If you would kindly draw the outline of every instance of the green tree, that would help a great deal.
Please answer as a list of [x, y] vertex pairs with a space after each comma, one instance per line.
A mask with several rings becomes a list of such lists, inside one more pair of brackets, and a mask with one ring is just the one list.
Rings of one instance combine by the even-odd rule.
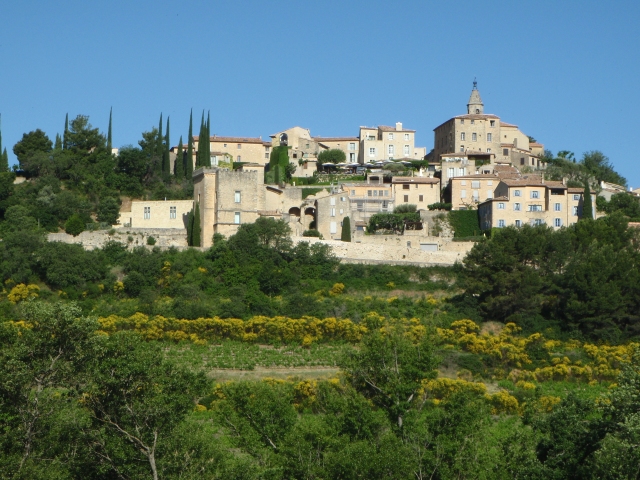
[[403, 418], [417, 400], [417, 393], [423, 379], [435, 378], [439, 359], [435, 356], [433, 346], [426, 335], [417, 345], [413, 343], [399, 332], [394, 332], [384, 335], [379, 332], [379, 326], [372, 325], [368, 334], [362, 339], [360, 351], [349, 351], [341, 361], [340, 365], [351, 385], [372, 401], [376, 405], [386, 411], [391, 421], [402, 429]]
[[626, 192], [624, 193], [620, 193], [614, 194], [608, 202], [603, 196], [598, 196], [596, 199], [598, 209], [608, 214], [611, 214], [615, 212], [619, 212], [628, 217], [633, 221], [637, 221], [640, 220], [640, 200], [636, 197]]
[[336, 164], [341, 163], [346, 161], [346, 156], [345, 152], [339, 149], [330, 149], [328, 150], [324, 150], [320, 152], [317, 158], [318, 159], [318, 163], [322, 164], [327, 163], [332, 163]]
[[581, 219], [593, 219], [593, 209], [591, 192], [588, 180], [585, 184], [584, 196], [582, 214]]
[[65, 229], [66, 233], [76, 236], [85, 230], [85, 223], [79, 215], [74, 214], [66, 221], [65, 225]]
[[98, 128], [93, 128], [89, 121], [89, 116], [79, 115], [71, 121], [69, 129], [65, 134], [65, 142], [68, 148], [77, 154], [84, 155], [90, 154], [97, 150], [102, 151], [106, 151], [106, 138], [100, 133]]
[[164, 140], [164, 144], [162, 160], [162, 167], [163, 177], [166, 183], [169, 179], [171, 174], [170, 169], [170, 133], [170, 119], [168, 115], [167, 119], [166, 132]]
[[9, 171], [8, 156], [5, 147], [3, 150], [2, 143], [1, 120], [1, 115], [0, 117], [0, 173]]
[[341, 238], [342, 242], [351, 242], [351, 232], [350, 219], [347, 215], [347, 217], [344, 217], [342, 225]]
[[99, 222], [103, 222], [107, 223], [111, 225], [116, 224], [118, 219], [120, 215], [120, 205], [117, 199], [110, 197], [106, 197], [101, 199], [97, 209], [97, 218]]
[[65, 151], [68, 147], [67, 142], [67, 136], [69, 131], [69, 127], [68, 112], [65, 117], [65, 122], [63, 134], [63, 148]]
[[199, 203], [196, 201], [193, 218], [192, 235], [191, 234], [192, 240], [192, 246], [201, 247], [201, 231], [200, 210]]
[[110, 112], [108, 128], [107, 143], [107, 152], [111, 154], [112, 148], [112, 108], [111, 106]]
[[42, 152], [47, 153], [51, 151], [53, 146], [52, 142], [42, 130], [38, 129], [29, 133], [25, 133], [20, 141], [13, 146], [13, 151], [21, 165], [26, 162], [29, 158], [31, 156], [37, 152]]
[[185, 163], [183, 147], [183, 140], [181, 135], [178, 146], [178, 147], [174, 164], [174, 176], [179, 180], [185, 179]]
[[193, 127], [192, 110], [191, 108], [190, 117], [189, 129], [188, 140], [188, 144], [187, 155], [185, 161], [185, 166], [184, 170], [185, 174], [185, 178], [190, 179], [192, 178], [193, 168]]
[[584, 153], [580, 163], [591, 176], [595, 177], [598, 182], [603, 181], [624, 186], [626, 187], [627, 183], [626, 179], [617, 173], [614, 169], [608, 157], [601, 152], [596, 150], [597, 151], [589, 151]]

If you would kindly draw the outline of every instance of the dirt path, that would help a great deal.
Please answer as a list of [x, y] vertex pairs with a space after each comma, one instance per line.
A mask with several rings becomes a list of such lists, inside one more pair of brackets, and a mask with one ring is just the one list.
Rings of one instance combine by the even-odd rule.
[[335, 367], [326, 367], [322, 366], [316, 367], [263, 367], [257, 366], [252, 370], [228, 369], [213, 369], [206, 372], [207, 376], [217, 381], [244, 380], [260, 380], [266, 378], [286, 379], [290, 377], [297, 377], [307, 379], [313, 379], [328, 378], [334, 376], [338, 373], [339, 369]]

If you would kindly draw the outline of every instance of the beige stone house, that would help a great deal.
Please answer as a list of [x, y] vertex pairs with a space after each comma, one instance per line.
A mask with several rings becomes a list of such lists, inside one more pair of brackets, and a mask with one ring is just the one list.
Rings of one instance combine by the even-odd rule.
[[431, 204], [440, 202], [440, 179], [432, 177], [424, 176], [406, 177], [394, 176], [392, 179], [392, 185], [393, 195], [396, 200], [396, 205], [405, 204], [411, 204], [416, 205], [418, 210], [427, 210], [427, 206]]
[[539, 143], [530, 142], [529, 137], [520, 131], [516, 125], [504, 122], [497, 115], [484, 113], [484, 106], [479, 93], [475, 81], [467, 107], [467, 114], [454, 117], [448, 120], [434, 129], [434, 146], [433, 157], [435, 161], [440, 161], [443, 154], [473, 152], [482, 152], [494, 155], [493, 163], [527, 166], [537, 169], [546, 167], [539, 159], [544, 150], [544, 146]]
[[130, 211], [121, 211], [119, 223], [125, 227], [138, 228], [158, 228], [179, 229], [186, 228], [186, 221], [187, 215], [193, 207], [193, 200], [175, 200], [153, 201], [139, 201], [135, 200], [131, 202]]
[[415, 130], [404, 129], [402, 123], [398, 122], [394, 127], [388, 126], [368, 127], [360, 126], [359, 137], [360, 145], [358, 162], [362, 164], [392, 159], [403, 159], [422, 160], [426, 153], [426, 147], [415, 147]]
[[[507, 178], [501, 180], [495, 190], [493, 198], [480, 203], [478, 210], [482, 230], [512, 226], [544, 224], [557, 228], [570, 225], [578, 221], [582, 213], [584, 198], [584, 188], [568, 188], [564, 182], [546, 181], [542, 175], [528, 175], [521, 178]], [[595, 212], [595, 201], [593, 207]]]
[[313, 140], [319, 145], [319, 153], [325, 150], [335, 149], [343, 151], [345, 154], [345, 161], [349, 163], [354, 163], [358, 162], [359, 154], [359, 139], [356, 137], [314, 137]]

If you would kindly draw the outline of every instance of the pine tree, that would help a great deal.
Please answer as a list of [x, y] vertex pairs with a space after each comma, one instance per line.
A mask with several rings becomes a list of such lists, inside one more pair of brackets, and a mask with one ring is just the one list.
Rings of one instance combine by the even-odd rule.
[[193, 225], [192, 230], [192, 245], [199, 247], [201, 246], [201, 233], [200, 218], [200, 214], [199, 203], [196, 203], [194, 213]]
[[111, 106], [110, 112], [108, 129], [107, 142], [107, 151], [110, 155], [111, 154], [112, 150], [112, 108]]
[[179, 142], [177, 153], [174, 164], [174, 174], [177, 180], [181, 180], [184, 178], [185, 174], [184, 170], [184, 166], [183, 140], [181, 135]]
[[188, 136], [188, 147], [187, 154], [185, 162], [184, 169], [185, 178], [190, 179], [192, 178], [193, 168], [193, 131], [192, 124], [193, 126], [192, 117], [192, 110], [191, 108], [189, 129]]
[[591, 192], [590, 190], [589, 181], [587, 180], [585, 185], [584, 196], [584, 200], [582, 212], [582, 219], [593, 219], [593, 212]]
[[67, 112], [65, 119], [65, 124], [63, 136], [63, 149], [67, 150], [68, 146], [68, 137], [69, 133], [68, 126], [68, 114]]
[[169, 179], [171, 174], [170, 161], [169, 148], [170, 150], [170, 117], [167, 117], [167, 124], [165, 137], [164, 142], [164, 146], [162, 160], [163, 158], [162, 169], [163, 177], [167, 182]]
[[351, 242], [351, 232], [350, 219], [348, 216], [343, 219], [342, 225], [341, 238], [342, 242]]

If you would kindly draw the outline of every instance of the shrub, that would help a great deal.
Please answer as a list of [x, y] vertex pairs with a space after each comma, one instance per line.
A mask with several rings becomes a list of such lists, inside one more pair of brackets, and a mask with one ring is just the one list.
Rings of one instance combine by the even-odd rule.
[[417, 206], [413, 204], [403, 204], [396, 206], [394, 209], [394, 213], [396, 214], [411, 213], [415, 213], [417, 210]]
[[457, 210], [448, 212], [448, 219], [450, 224], [454, 231], [454, 237], [470, 237], [479, 235], [481, 232], [479, 221], [478, 210]]
[[341, 239], [344, 242], [351, 242], [351, 230], [350, 219], [348, 216], [344, 218], [342, 226]]
[[156, 244], [156, 241], [154, 237], [153, 236], [149, 236], [148, 238], [147, 236], [147, 242], [146, 240], [147, 245], [151, 245], [151, 246]]
[[304, 237], [314, 237], [321, 238], [322, 236], [319, 231], [314, 229], [309, 229], [311, 230], [305, 230], [302, 235]]
[[70, 217], [65, 224], [65, 229], [66, 233], [76, 236], [85, 230], [85, 223], [79, 215], [75, 214]]
[[437, 202], [429, 205], [426, 207], [430, 210], [445, 210], [450, 211], [452, 208], [452, 204], [450, 203]]

